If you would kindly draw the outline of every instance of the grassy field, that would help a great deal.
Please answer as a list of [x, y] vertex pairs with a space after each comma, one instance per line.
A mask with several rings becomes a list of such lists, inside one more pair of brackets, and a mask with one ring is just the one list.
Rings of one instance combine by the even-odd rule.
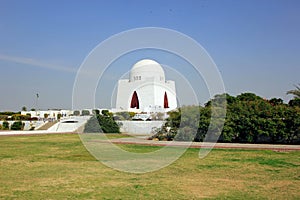
[[[158, 171], [144, 174], [132, 174], [116, 171], [105, 166], [91, 156], [83, 146], [78, 135], [67, 135], [10, 136], [0, 136], [0, 199], [211, 199], [300, 199], [300, 152], [281, 152], [250, 150], [214, 150], [204, 159], [198, 159], [198, 149], [190, 149], [179, 159], [171, 165]], [[123, 149], [139, 152], [146, 152], [160, 148], [134, 145], [121, 145]], [[120, 137], [115, 135], [109, 137]]]

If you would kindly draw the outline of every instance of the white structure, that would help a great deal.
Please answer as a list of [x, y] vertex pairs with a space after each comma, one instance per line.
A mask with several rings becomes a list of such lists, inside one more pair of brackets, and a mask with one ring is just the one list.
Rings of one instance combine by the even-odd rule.
[[30, 114], [31, 117], [42, 118], [42, 119], [46, 117], [44, 116], [47, 116], [46, 119], [57, 119], [59, 114], [62, 116], [60, 117], [68, 117], [73, 114], [73, 111], [69, 110], [48, 110], [46, 111], [40, 110], [36, 111], [21, 111], [21, 114], [24, 115]]
[[175, 82], [170, 80], [166, 81], [165, 76], [164, 70], [160, 64], [153, 60], [148, 59], [144, 59], [134, 64], [130, 72], [129, 79], [125, 79], [119, 80], [118, 85], [116, 105], [116, 110], [121, 110], [139, 112], [145, 112], [149, 113], [156, 112], [167, 112], [176, 108], [177, 106], [176, 93], [175, 86]]

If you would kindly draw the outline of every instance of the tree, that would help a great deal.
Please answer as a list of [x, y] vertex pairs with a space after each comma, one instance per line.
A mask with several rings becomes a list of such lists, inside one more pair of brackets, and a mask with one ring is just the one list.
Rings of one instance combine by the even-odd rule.
[[294, 98], [300, 98], [300, 84], [297, 85], [299, 86], [295, 85], [296, 89], [292, 90], [290, 90], [286, 93], [288, 94], [290, 94], [294, 95]]
[[300, 107], [300, 98], [294, 98], [296, 99], [291, 99], [288, 104], [288, 105], [293, 107], [297, 106]]
[[27, 111], [27, 110], [26, 106], [23, 106], [22, 109], [22, 111]]
[[283, 100], [280, 98], [273, 98], [269, 100], [269, 103], [273, 105], [282, 105], [283, 104]]
[[[287, 104], [280, 99], [274, 98], [270, 100], [266, 100], [251, 93], [245, 93], [234, 97], [226, 94], [227, 108], [225, 123], [221, 134], [218, 139], [218, 142], [260, 143], [279, 143], [300, 144], [300, 99], [297, 98]], [[205, 137], [208, 141], [218, 135], [212, 134], [219, 132], [219, 129], [224, 121], [224, 116], [222, 108], [224, 101], [223, 95], [216, 95], [213, 99], [206, 103], [204, 107], [187, 106], [180, 108], [176, 111], [169, 112], [165, 124], [161, 128], [156, 130], [156, 134], [151, 137], [161, 140], [192, 140], [196, 130], [197, 134], [194, 138], [195, 142], [202, 141]], [[200, 119], [197, 125], [195, 119]], [[208, 127], [211, 132], [207, 135]], [[210, 116], [214, 116], [213, 120]]]

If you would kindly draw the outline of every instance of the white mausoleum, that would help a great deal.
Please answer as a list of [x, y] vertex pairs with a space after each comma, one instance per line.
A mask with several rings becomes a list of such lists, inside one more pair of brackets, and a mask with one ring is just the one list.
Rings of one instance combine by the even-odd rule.
[[119, 80], [118, 85], [116, 104], [116, 109], [119, 110], [139, 112], [167, 112], [176, 108], [177, 106], [175, 83], [175, 81], [165, 80], [165, 74], [163, 69], [161, 65], [155, 61], [148, 59], [144, 59], [134, 64], [130, 72], [129, 79], [123, 79]]

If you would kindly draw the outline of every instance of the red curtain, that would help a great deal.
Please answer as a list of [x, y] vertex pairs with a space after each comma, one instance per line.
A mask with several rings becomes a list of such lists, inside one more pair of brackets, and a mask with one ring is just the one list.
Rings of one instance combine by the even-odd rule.
[[130, 107], [130, 108], [134, 108], [139, 109], [139, 100], [136, 92], [135, 90], [132, 96]]
[[167, 93], [165, 91], [164, 98], [164, 108], [169, 108], [168, 101]]

